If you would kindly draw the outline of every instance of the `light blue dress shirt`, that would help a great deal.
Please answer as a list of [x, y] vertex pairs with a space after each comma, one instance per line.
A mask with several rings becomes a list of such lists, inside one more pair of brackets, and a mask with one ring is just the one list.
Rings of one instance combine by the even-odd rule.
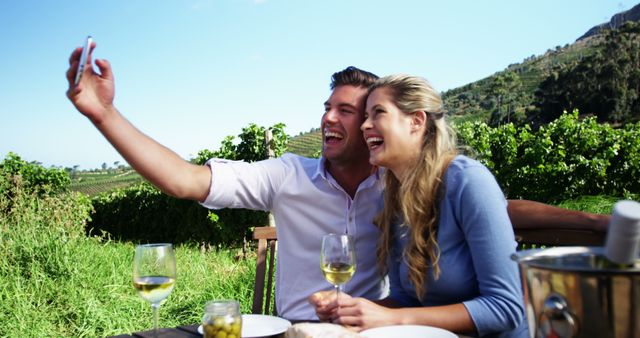
[[286, 154], [279, 158], [251, 163], [214, 159], [208, 162], [212, 172], [212, 181], [209, 195], [202, 205], [211, 209], [228, 208], [246, 208], [258, 210], [270, 210], [275, 218], [278, 241], [278, 249], [276, 273], [276, 307], [280, 316], [291, 319], [312, 320], [317, 318], [314, 308], [306, 300], [312, 293], [333, 288], [324, 278], [320, 269], [320, 249], [322, 236], [329, 233], [347, 233], [354, 236], [357, 262], [356, 272], [352, 279], [344, 285], [344, 291], [352, 295], [378, 300], [388, 294], [388, 286], [381, 277], [376, 266], [376, 247], [380, 232], [372, 221], [383, 205], [382, 192], [383, 184], [377, 171], [360, 184], [353, 199], [344, 191], [324, 168], [324, 160], [303, 157], [291, 154]]

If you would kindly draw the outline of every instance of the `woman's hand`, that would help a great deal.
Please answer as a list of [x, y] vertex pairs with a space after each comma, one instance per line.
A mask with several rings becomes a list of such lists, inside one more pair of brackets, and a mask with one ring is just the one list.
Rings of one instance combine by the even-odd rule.
[[76, 48], [72, 53], [69, 59], [69, 68], [66, 73], [66, 75], [69, 85], [67, 92], [67, 96], [77, 109], [91, 120], [95, 124], [100, 124], [107, 114], [115, 109], [113, 106], [114, 94], [114, 87], [113, 74], [108, 60], [96, 60], [95, 63], [101, 73], [96, 73], [91, 65], [91, 54], [96, 45], [92, 43], [86, 67], [80, 81], [76, 86], [74, 83], [80, 57], [82, 52], [82, 48]]

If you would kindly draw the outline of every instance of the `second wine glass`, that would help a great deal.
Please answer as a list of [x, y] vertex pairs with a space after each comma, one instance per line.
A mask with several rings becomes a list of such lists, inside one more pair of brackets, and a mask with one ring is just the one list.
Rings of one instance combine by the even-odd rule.
[[342, 285], [350, 280], [355, 272], [356, 268], [356, 261], [353, 236], [343, 234], [329, 234], [322, 237], [321, 256], [321, 269], [326, 280], [334, 286], [336, 290], [336, 297], [339, 297]]
[[174, 288], [176, 279], [176, 265], [175, 256], [172, 244], [163, 243], [161, 244], [146, 244], [136, 246], [135, 255], [133, 265], [133, 285], [143, 299], [147, 300], [151, 305], [153, 311], [154, 333], [157, 336], [158, 318], [158, 310], [162, 301], [168, 297]]

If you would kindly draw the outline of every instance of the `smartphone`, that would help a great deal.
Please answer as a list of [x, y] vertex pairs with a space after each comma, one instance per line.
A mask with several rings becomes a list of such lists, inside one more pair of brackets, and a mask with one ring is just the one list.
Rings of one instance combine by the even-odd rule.
[[92, 41], [92, 37], [91, 36], [87, 36], [81, 55], [76, 74], [74, 83], [76, 86], [79, 82], [85, 69]]

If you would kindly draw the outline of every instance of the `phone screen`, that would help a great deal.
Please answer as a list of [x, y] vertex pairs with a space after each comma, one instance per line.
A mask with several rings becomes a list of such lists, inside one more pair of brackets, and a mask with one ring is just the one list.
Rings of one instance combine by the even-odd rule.
[[89, 52], [92, 40], [92, 36], [88, 36], [86, 39], [81, 55], [76, 74], [74, 82], [76, 86], [79, 82], [81, 78], [84, 71], [86, 65]]

